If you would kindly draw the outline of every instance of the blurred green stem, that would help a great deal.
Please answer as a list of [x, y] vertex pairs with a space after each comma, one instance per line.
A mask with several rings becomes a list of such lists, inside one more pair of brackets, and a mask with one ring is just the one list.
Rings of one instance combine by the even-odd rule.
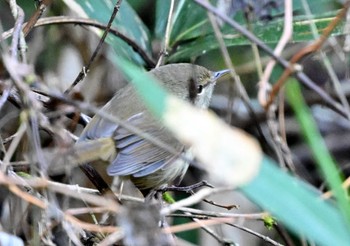
[[339, 207], [344, 214], [349, 226], [350, 224], [350, 212], [349, 197], [346, 191], [342, 186], [342, 180], [340, 172], [336, 164], [328, 150], [324, 140], [318, 130], [316, 123], [311, 114], [302, 96], [300, 85], [296, 80], [291, 78], [287, 83], [286, 89], [287, 99], [295, 113], [303, 135], [309, 147], [310, 148], [318, 166], [326, 181], [329, 187], [332, 191], [337, 201]]

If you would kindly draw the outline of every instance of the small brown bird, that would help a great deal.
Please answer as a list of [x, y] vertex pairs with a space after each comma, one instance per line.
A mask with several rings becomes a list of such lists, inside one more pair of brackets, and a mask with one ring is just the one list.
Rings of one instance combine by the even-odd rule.
[[[128, 178], [134, 183], [136, 187], [142, 191], [159, 188], [164, 185], [168, 185], [178, 177], [182, 178], [186, 172], [189, 163], [180, 158], [180, 154], [186, 151], [183, 145], [162, 125], [158, 119], [155, 119], [138, 96], [132, 85], [128, 85], [116, 93], [116, 95], [101, 109], [106, 113], [113, 115], [157, 138], [177, 151], [179, 155], [174, 155], [116, 124], [109, 121], [97, 115], [91, 120], [84, 130], [80, 137], [79, 142], [101, 138], [112, 137], [114, 141], [116, 153], [113, 156], [110, 164], [107, 169], [108, 175]], [[208, 108], [215, 84], [217, 79], [228, 72], [228, 70], [224, 70], [216, 72], [212, 72], [201, 66], [183, 63], [185, 64], [174, 64], [162, 66], [149, 72], [149, 74], [155, 77], [165, 88], [169, 92], [184, 100], [191, 101], [196, 106], [202, 108]]]

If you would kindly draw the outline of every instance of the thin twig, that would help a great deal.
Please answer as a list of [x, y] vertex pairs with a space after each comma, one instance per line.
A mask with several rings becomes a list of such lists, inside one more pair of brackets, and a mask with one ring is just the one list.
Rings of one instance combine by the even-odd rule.
[[[259, 81], [260, 80], [261, 80], [263, 73], [262, 64], [260, 55], [258, 47], [256, 43], [252, 42], [250, 42], [251, 48], [252, 48], [252, 52], [254, 59], [255, 66]], [[249, 10], [245, 10], [245, 19], [247, 23], [247, 30], [251, 33], [253, 29], [252, 24], [253, 15], [252, 11], [248, 9]]]
[[218, 235], [215, 231], [205, 224], [201, 222], [204, 221], [199, 219], [194, 218], [193, 221], [199, 224], [204, 231], [205, 231], [222, 245], [237, 245], [232, 240], [223, 238], [223, 237]]
[[348, 10], [345, 18], [346, 24], [345, 22], [343, 33], [345, 33], [345, 38], [344, 42], [343, 47], [344, 52], [347, 52], [347, 54], [350, 50], [350, 11]]
[[160, 213], [165, 216], [179, 209], [179, 208], [192, 205], [202, 201], [205, 198], [211, 195], [230, 190], [232, 190], [232, 187], [224, 187], [222, 188], [213, 188], [215, 189], [209, 188], [205, 188], [199, 191], [193, 195], [187, 198], [174, 203], [169, 205], [169, 206], [163, 208]]
[[[333, 196], [333, 192], [332, 191], [328, 191], [324, 193], [323, 193], [321, 197], [326, 200], [331, 198]], [[348, 190], [350, 186], [350, 177], [349, 177], [343, 182], [342, 187], [346, 190]]]
[[9, 167], [10, 161], [18, 146], [23, 136], [27, 129], [27, 122], [24, 121], [20, 124], [19, 128], [15, 134], [15, 136], [8, 149], [3, 159], [3, 164], [2, 162], [1, 168], [3, 172], [6, 172], [8, 165]]
[[112, 24], [119, 10], [120, 6], [122, 0], [118, 0], [114, 7], [113, 11], [111, 15], [108, 23], [101, 38], [100, 38], [99, 42], [92, 55], [87, 65], [83, 67], [81, 71], [75, 80], [72, 84], [72, 85], [63, 93], [68, 95], [74, 88], [74, 87], [86, 77], [88, 72], [89, 72], [90, 68], [101, 48], [108, 34]]
[[171, 29], [173, 24], [172, 19], [174, 10], [175, 0], [171, 0], [170, 3], [169, 13], [168, 16], [166, 30], [164, 40], [164, 46], [162, 51], [161, 52], [160, 56], [156, 65], [156, 67], [158, 67], [164, 64], [164, 57], [168, 55], [168, 51], [170, 39]]
[[[284, 3], [284, 25], [282, 35], [274, 51], [275, 56], [280, 56], [284, 48], [290, 39], [292, 35], [293, 29], [293, 13], [292, 0], [285, 0]], [[269, 83], [269, 79], [271, 75], [273, 69], [276, 63], [276, 60], [272, 59], [271, 59], [266, 66], [263, 75], [259, 84], [258, 98], [261, 105], [265, 105], [267, 100], [266, 96], [267, 97], [271, 88], [271, 86]]]
[[118, 230], [118, 231], [113, 232], [109, 235], [102, 241], [97, 245], [101, 246], [105, 246], [114, 245], [114, 244], [122, 239], [123, 239], [124, 235], [123, 231], [122, 230]]
[[73, 215], [78, 215], [94, 213], [104, 213], [109, 211], [110, 210], [106, 207], [83, 207], [79, 208], [70, 208], [64, 211], [67, 213]]
[[29, 116], [30, 128], [26, 128], [29, 134], [29, 138], [31, 142], [31, 146], [34, 150], [35, 155], [39, 165], [39, 171], [42, 175], [46, 176], [46, 168], [45, 160], [41, 146], [42, 146], [39, 131], [39, 126], [40, 128], [38, 117], [33, 107], [29, 112]]
[[11, 173], [11, 177], [6, 176], [0, 171], [0, 184], [7, 185], [18, 185], [33, 188], [41, 188], [41, 189], [45, 188], [51, 191], [58, 193], [81, 200], [93, 205], [107, 208], [111, 212], [117, 212], [119, 207], [118, 203], [112, 199], [93, 194], [92, 195], [90, 191], [86, 191], [85, 189], [78, 186], [74, 189], [73, 186], [65, 185], [50, 181], [45, 178], [39, 178], [25, 179], [20, 177], [13, 173]]
[[9, 185], [8, 188], [12, 193], [21, 198], [21, 199], [42, 209], [47, 209], [47, 204], [45, 203], [41, 200], [21, 190], [15, 185]]
[[[42, 200], [19, 189], [16, 183], [26, 183], [26, 179], [18, 180], [7, 177], [0, 171], [0, 184], [7, 185], [10, 191], [22, 199], [42, 209], [48, 210], [49, 204], [47, 200]], [[70, 192], [70, 191], [66, 189], [62, 189], [61, 187], [53, 186], [51, 182], [50, 190], [61, 193], [65, 195], [69, 195], [76, 198], [81, 199], [86, 202], [87, 200], [91, 203], [96, 205], [103, 206], [110, 211], [117, 212], [118, 204], [113, 201], [113, 200], [102, 197], [74, 192]], [[116, 227], [110, 226], [102, 226], [88, 223], [81, 221], [70, 214], [59, 210], [62, 214], [65, 220], [75, 226], [79, 228], [94, 232], [99, 232], [110, 233], [120, 230]], [[45, 179], [40, 179], [43, 181]]]
[[[49, 207], [49, 203], [31, 195], [25, 192], [20, 189], [14, 184], [1, 172], [0, 173], [0, 183], [8, 186], [9, 190], [14, 194], [19, 197], [23, 200], [40, 208], [43, 209], [47, 210]], [[60, 211], [63, 215], [64, 219], [69, 222], [73, 225], [77, 226], [80, 228], [94, 232], [103, 232], [110, 233], [119, 230], [117, 227], [111, 226], [104, 226], [96, 225], [88, 223], [81, 221], [68, 213], [67, 213]]]
[[24, 13], [22, 9], [17, 5], [15, 1], [11, 1], [9, 2], [13, 4], [10, 4], [13, 15], [16, 21], [15, 22], [13, 35], [10, 52], [12, 57], [18, 58], [17, 57], [17, 50], [18, 50], [21, 37], [22, 33], [22, 27], [24, 20]]
[[1, 94], [0, 101], [0, 112], [1, 110], [7, 101], [11, 93], [11, 86], [7, 85], [9, 84], [4, 84], [4, 88], [1, 89], [3, 89]]
[[93, 224], [85, 222], [84, 222], [69, 214], [65, 213], [63, 213], [64, 215], [64, 219], [71, 224], [78, 228], [86, 230], [91, 232], [106, 233], [112, 233], [116, 232], [120, 230], [120, 228], [113, 226], [105, 226]]
[[164, 232], [167, 233], [175, 233], [184, 231], [189, 230], [197, 229], [205, 225], [205, 226], [214, 225], [225, 223], [229, 223], [235, 220], [234, 218], [216, 218], [212, 219], [204, 220], [199, 221], [202, 223], [194, 222], [192, 222], [174, 226], [171, 226], [163, 229]]
[[[233, 65], [228, 51], [223, 39], [223, 37], [216, 19], [214, 17], [209, 11], [208, 16], [214, 31], [215, 36], [219, 44], [220, 50], [224, 58], [225, 63], [226, 67], [230, 70], [230, 75], [234, 80], [236, 89], [239, 93], [239, 95], [248, 111], [251, 117], [256, 123], [255, 125], [259, 134], [260, 134], [262, 141], [267, 144], [267, 141], [261, 128], [258, 122], [255, 112], [250, 103], [250, 99], [238, 75], [235, 70]], [[232, 112], [233, 111], [229, 110], [227, 122], [230, 124], [232, 116]], [[228, 109], [232, 109], [233, 102], [228, 101]], [[234, 91], [230, 87], [230, 92]]]
[[52, 0], [41, 0], [39, 5], [37, 8], [37, 9], [26, 24], [23, 29], [24, 36], [27, 36], [29, 33], [33, 28], [39, 19], [43, 14], [48, 6], [50, 5]]
[[266, 120], [269, 132], [272, 138], [272, 145], [279, 164], [281, 168], [285, 171], [286, 171], [286, 166], [283, 153], [281, 149], [281, 147], [280, 142], [281, 144], [280, 136], [278, 132], [278, 126], [276, 122], [275, 111], [275, 105], [271, 105], [268, 109], [265, 110], [267, 119]]
[[[230, 244], [233, 242], [223, 239], [212, 230], [209, 228], [207, 222], [211, 220], [207, 217], [229, 218], [234, 218], [238, 220], [249, 218], [250, 219], [263, 219], [266, 214], [240, 214], [226, 213], [222, 213], [210, 211], [205, 211], [189, 208], [180, 208], [177, 210], [183, 211], [187, 217], [191, 218], [194, 221], [204, 230], [222, 244], [227, 245], [225, 244]], [[179, 231], [191, 229], [194, 225], [190, 223], [191, 224], [185, 224], [184, 227], [180, 226], [176, 229]], [[203, 223], [203, 218], [205, 221], [205, 223]], [[197, 217], [200, 216], [201, 218]]]
[[272, 245], [279, 246], [283, 246], [283, 245], [271, 239], [270, 237], [266, 236], [263, 235], [246, 227], [239, 225], [231, 223], [226, 223], [226, 224], [239, 229], [255, 236], [259, 238], [260, 238], [266, 242], [271, 244]]
[[[291, 152], [287, 144], [285, 126], [284, 95], [284, 91], [285, 90], [281, 89], [280, 94], [280, 98], [278, 106], [278, 125], [276, 122], [276, 131], [270, 128], [270, 131], [274, 133], [273, 135], [273, 139], [278, 147], [279, 150], [275, 151], [284, 151], [283, 160], [287, 165], [290, 170], [295, 174], [295, 167], [291, 157]], [[280, 56], [282, 52], [292, 36], [293, 30], [293, 4], [292, 0], [284, 0], [284, 23], [282, 35], [274, 51], [276, 55]], [[259, 84], [258, 98], [261, 105], [265, 104], [267, 99], [266, 98], [271, 88], [271, 86], [268, 81], [269, 81], [271, 74], [276, 63], [274, 59], [270, 60], [265, 69], [264, 74]], [[275, 117], [268, 120], [273, 124], [274, 119]], [[275, 107], [270, 107], [270, 111], [274, 111]], [[268, 112], [268, 116], [275, 115]], [[280, 141], [275, 141], [278, 139]]]
[[275, 230], [276, 230], [278, 234], [281, 238], [286, 246], [295, 246], [295, 245], [290, 235], [289, 236], [289, 231], [286, 230], [282, 225], [274, 223], [273, 226]]
[[205, 219], [209, 219], [209, 217], [204, 215], [197, 215], [189, 213], [183, 213], [185, 214], [179, 213], [173, 213], [166, 216], [167, 217], [173, 217], [188, 218], [192, 218]]
[[[195, 216], [189, 218], [193, 221], [199, 224], [202, 230], [203, 229], [205, 231], [221, 244], [226, 245], [231, 245], [232, 243], [233, 242], [224, 239], [219, 236], [215, 231], [210, 228], [204, 223]], [[190, 216], [193, 215], [189, 212], [185, 212], [186, 215]], [[203, 197], [202, 201], [206, 201], [205, 197], [204, 199]], [[194, 197], [196, 195], [192, 193]], [[189, 203], [191, 199], [188, 199]], [[181, 202], [182, 201], [178, 202], [181, 203]], [[173, 204], [175, 204], [174, 202]]]
[[263, 220], [264, 217], [269, 216], [269, 214], [265, 212], [263, 213], [242, 214], [234, 213], [225, 213], [221, 212], [209, 211], [191, 208], [185, 207], [181, 207], [183, 208], [178, 208], [179, 211], [187, 212], [198, 215], [212, 217], [229, 217], [242, 219], [247, 220], [245, 219], [254, 220]]
[[[226, 67], [230, 70], [230, 74], [234, 81], [234, 84], [230, 83], [228, 103], [227, 104], [227, 108], [229, 109], [233, 108], [233, 88], [231, 87], [235, 86], [238, 92], [249, 112], [254, 114], [254, 112], [250, 105], [250, 102], [249, 97], [231, 61], [231, 59], [226, 46], [224, 42], [223, 36], [220, 30], [219, 25], [216, 19], [212, 13], [208, 12], [207, 13], [207, 14], [214, 32], [216, 39], [218, 42], [220, 49], [221, 53], [223, 56], [225, 63]], [[232, 112], [231, 110], [227, 110], [227, 116], [226, 120], [228, 124], [230, 124], [232, 119]]]

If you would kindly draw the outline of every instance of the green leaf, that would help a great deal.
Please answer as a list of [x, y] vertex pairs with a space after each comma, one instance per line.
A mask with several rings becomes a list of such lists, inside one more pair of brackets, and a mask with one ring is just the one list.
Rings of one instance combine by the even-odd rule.
[[298, 179], [293, 177], [277, 168], [277, 164], [270, 159], [264, 158], [259, 175], [249, 184], [241, 187], [242, 191], [255, 202], [268, 211], [279, 220], [295, 232], [305, 237], [318, 245], [347, 245], [350, 241], [350, 231], [340, 211], [334, 206], [321, 198], [319, 193], [312, 187]]
[[[186, 60], [200, 56], [211, 50], [218, 49], [219, 47], [217, 40], [214, 34], [210, 33], [191, 41], [182, 44], [180, 43], [167, 60], [170, 62], [175, 62], [183, 60]], [[335, 12], [320, 16], [309, 21], [304, 15], [294, 19], [293, 26], [293, 36], [291, 42], [304, 42], [314, 40], [310, 27], [313, 22], [316, 26], [319, 34], [326, 28], [332, 19], [330, 16], [334, 16]], [[258, 22], [253, 25], [253, 33], [265, 43], [274, 44], [278, 42], [282, 34], [283, 28], [283, 18], [269, 23], [264, 23]], [[250, 42], [240, 34], [230, 27], [225, 26], [222, 31], [225, 44], [228, 47], [244, 45], [250, 44]], [[332, 36], [344, 35], [344, 28], [345, 22], [343, 22], [335, 28], [332, 33]], [[209, 22], [207, 25], [210, 26]]]
[[[151, 50], [149, 31], [135, 12], [126, 1], [122, 1], [121, 6], [112, 25], [115, 28], [138, 44], [146, 53], [150, 54]], [[68, 7], [76, 11], [80, 15], [84, 17], [87, 16], [100, 22], [107, 24], [114, 8], [114, 2], [107, 0], [77, 0], [73, 3], [68, 0], [64, 0]], [[113, 35], [108, 35], [106, 40], [113, 48], [118, 56], [122, 57], [141, 65], [144, 63], [140, 56], [127, 44], [119, 38]]]
[[[207, 35], [212, 33], [212, 28], [208, 20], [206, 11], [191, 0], [182, 0], [178, 3], [174, 17], [173, 29], [172, 31], [170, 41], [170, 46], [174, 46], [177, 43]], [[307, 3], [315, 16], [312, 18], [318, 19], [325, 13], [336, 12], [342, 5], [326, 0], [308, 0]], [[272, 39], [268, 43], [276, 43], [281, 35], [273, 35], [273, 31], [276, 31], [276, 24], [271, 24], [271, 22], [258, 22], [254, 23], [260, 25], [263, 27], [271, 28], [270, 34], [271, 32], [270, 38], [264, 38], [259, 35], [260, 30], [253, 31], [263, 39], [261, 40]], [[279, 33], [282, 31], [283, 23], [283, 2], [279, 9], [273, 9], [273, 15], [279, 15], [274, 17], [278, 21], [277, 26], [281, 26]], [[293, 10], [295, 13], [295, 17], [299, 18], [304, 14], [304, 10], [300, 0], [293, 1]], [[243, 10], [237, 12], [233, 18], [238, 22], [245, 25], [245, 20], [242, 14]], [[228, 45], [237, 45], [248, 44], [247, 42], [243, 43], [236, 42]], [[297, 37], [296, 40], [303, 41], [302, 39]], [[189, 59], [189, 56], [185, 57]]]
[[156, 11], [155, 28], [154, 32], [156, 37], [160, 39], [162, 39], [164, 38], [167, 22], [168, 17], [170, 8], [170, 1], [158, 0], [157, 0], [156, 5]]
[[187, 1], [183, 0], [178, 3], [174, 17], [173, 21], [174, 21], [172, 32], [170, 38], [170, 46], [173, 46], [175, 43], [193, 38], [204, 35], [211, 31], [211, 27], [208, 22], [207, 14], [205, 10], [192, 1]]
[[[340, 3], [341, 1], [320, 0], [306, 0], [312, 14], [316, 15], [323, 14], [328, 12], [333, 11], [342, 7]], [[301, 0], [294, 0], [293, 3], [293, 11], [298, 14], [305, 14], [305, 12]]]

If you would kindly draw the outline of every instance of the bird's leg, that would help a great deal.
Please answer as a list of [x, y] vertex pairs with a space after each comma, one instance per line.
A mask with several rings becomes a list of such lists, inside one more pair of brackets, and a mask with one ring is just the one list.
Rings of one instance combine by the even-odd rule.
[[158, 188], [143, 190], [141, 190], [141, 191], [145, 198], [145, 203], [150, 203], [154, 197], [156, 201], [162, 201], [163, 192], [164, 194], [167, 190], [168, 186], [166, 183]]
[[157, 192], [158, 194], [157, 190], [153, 189], [149, 189], [145, 190], [141, 190], [141, 193], [144, 195], [145, 199], [145, 203], [151, 203], [151, 202], [153, 198], [157, 198]]
[[120, 202], [122, 198], [122, 194], [124, 186], [124, 181], [121, 181], [119, 189], [119, 193], [118, 195]]
[[[162, 196], [162, 192], [157, 189], [150, 189], [146, 190], [143, 190], [141, 191], [143, 194], [145, 198], [145, 204], [150, 204], [155, 201], [159, 203], [160, 207], [163, 207]], [[168, 227], [169, 226], [166, 221], [166, 217], [164, 215], [160, 217], [159, 226], [162, 228]], [[165, 185], [160, 188], [161, 189], [163, 189], [167, 186]]]

